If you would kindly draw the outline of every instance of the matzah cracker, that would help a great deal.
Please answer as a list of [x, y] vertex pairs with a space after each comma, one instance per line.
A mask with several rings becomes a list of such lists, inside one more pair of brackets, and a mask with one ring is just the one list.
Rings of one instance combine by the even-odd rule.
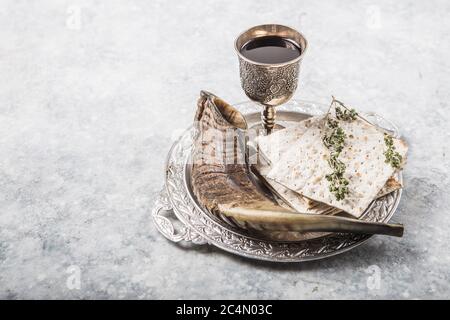
[[[384, 133], [374, 126], [367, 123], [359, 118], [351, 122], [339, 121], [339, 125], [347, 135], [346, 145], [338, 158], [346, 164], [345, 176], [349, 181], [349, 186], [350, 193], [344, 200], [338, 201], [329, 190], [329, 182], [324, 177], [331, 172], [328, 162], [330, 151], [323, 145], [324, 126], [325, 116], [318, 120], [314, 121], [301, 137], [294, 142], [290, 143], [290, 148], [273, 163], [267, 177], [304, 196], [314, 200], [345, 211], [357, 217], [361, 215], [395, 171], [385, 160], [383, 152], [387, 149], [384, 140]], [[393, 138], [396, 150], [405, 158], [407, 147], [402, 140]]]

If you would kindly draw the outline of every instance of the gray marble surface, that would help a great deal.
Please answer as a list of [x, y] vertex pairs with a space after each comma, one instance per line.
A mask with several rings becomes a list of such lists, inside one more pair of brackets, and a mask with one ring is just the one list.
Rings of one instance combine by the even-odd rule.
[[[14, 299], [63, 298], [194, 298], [307, 299], [450, 298], [450, 238], [449, 101], [450, 3], [446, 1], [172, 1], [32, 1], [0, 0], [0, 219], [0, 298]], [[394, 219], [405, 224], [406, 232], [402, 239], [377, 236], [359, 248], [334, 258], [311, 263], [279, 265], [248, 260], [230, 255], [211, 247], [185, 248], [169, 243], [153, 227], [150, 216], [154, 201], [163, 183], [164, 159], [174, 138], [191, 123], [199, 90], [207, 89], [232, 102], [246, 100], [239, 86], [237, 59], [232, 48], [235, 36], [249, 26], [268, 22], [285, 23], [303, 31], [311, 44], [304, 61], [297, 98], [328, 103], [331, 93], [363, 111], [373, 110], [396, 122], [411, 146], [405, 173], [405, 193]]]

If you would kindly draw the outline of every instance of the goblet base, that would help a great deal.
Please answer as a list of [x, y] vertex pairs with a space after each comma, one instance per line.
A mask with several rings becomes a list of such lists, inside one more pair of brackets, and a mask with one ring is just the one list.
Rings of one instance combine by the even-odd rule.
[[279, 130], [284, 129], [285, 127], [279, 124], [274, 124], [274, 125], [269, 131], [265, 126], [261, 121], [261, 123], [257, 123], [251, 126], [250, 129], [256, 131], [258, 135], [267, 135]]
[[275, 122], [276, 114], [276, 110], [274, 106], [266, 105], [264, 105], [264, 108], [261, 114], [261, 121], [267, 135], [272, 133], [275, 129], [276, 124]]

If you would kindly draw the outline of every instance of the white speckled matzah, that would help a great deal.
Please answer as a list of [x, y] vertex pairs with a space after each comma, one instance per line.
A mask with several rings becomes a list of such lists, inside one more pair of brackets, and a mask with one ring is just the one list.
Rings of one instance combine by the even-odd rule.
[[323, 116], [315, 116], [296, 123], [295, 126], [291, 126], [285, 129], [277, 131], [267, 136], [261, 136], [257, 138], [256, 143], [257, 147], [262, 154], [264, 159], [268, 160], [270, 164], [264, 163], [260, 163], [255, 167], [277, 193], [293, 208], [299, 212], [306, 213], [317, 213], [317, 206], [320, 204], [315, 201], [308, 199], [297, 193], [290, 190], [272, 179], [268, 178], [267, 175], [269, 173], [271, 166], [279, 161], [281, 156], [286, 153], [293, 144], [316, 122], [320, 120]]
[[[314, 214], [323, 214], [332, 215], [340, 212], [343, 210], [312, 200], [307, 203], [304, 197], [298, 193], [289, 189], [276, 181], [267, 177], [267, 174], [270, 170], [270, 166], [260, 166], [259, 169], [260, 174], [262, 175], [270, 186], [280, 198], [292, 208], [301, 213]], [[394, 177], [390, 177], [389, 179], [383, 187], [378, 193], [376, 197], [378, 198], [390, 193], [401, 188], [402, 186]]]
[[267, 174], [270, 170], [270, 165], [260, 165], [256, 168], [277, 195], [292, 208], [301, 213], [312, 214], [330, 214], [339, 212], [342, 210], [314, 201], [306, 201], [305, 202], [306, 198], [299, 194], [289, 189], [272, 179], [267, 178]]
[[295, 142], [299, 140], [302, 135], [312, 126], [316, 124], [323, 116], [317, 116], [308, 118], [295, 124], [295, 126], [291, 126], [285, 129], [279, 130], [267, 136], [259, 136], [256, 141], [256, 143], [262, 153], [265, 157], [267, 159], [274, 163], [278, 162], [281, 156], [285, 154]]
[[[350, 183], [349, 187], [350, 193], [343, 201], [337, 201], [334, 195], [329, 190], [329, 182], [325, 179], [325, 175], [331, 172], [327, 161], [329, 157], [329, 151], [322, 143], [324, 117], [316, 119], [306, 131], [294, 141], [290, 141], [288, 150], [280, 155], [272, 164], [267, 177], [292, 190], [304, 196], [312, 199], [343, 210], [357, 217], [361, 215], [395, 171], [389, 164], [385, 163], [385, 158], [383, 154], [386, 148], [384, 141], [384, 134], [380, 130], [360, 119], [350, 122], [340, 121], [340, 125], [347, 134], [346, 145], [339, 158], [347, 165], [346, 176]], [[405, 158], [407, 149], [406, 143], [398, 139], [394, 139], [394, 144], [398, 152]], [[261, 139], [258, 141], [262, 147]]]

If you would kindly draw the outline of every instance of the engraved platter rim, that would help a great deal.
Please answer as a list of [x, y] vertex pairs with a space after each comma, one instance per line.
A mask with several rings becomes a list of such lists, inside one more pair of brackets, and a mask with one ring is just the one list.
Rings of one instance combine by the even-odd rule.
[[[372, 235], [335, 233], [301, 241], [281, 241], [261, 239], [249, 234], [244, 230], [236, 229], [212, 216], [198, 204], [190, 188], [189, 165], [188, 161], [192, 148], [192, 125], [173, 144], [168, 154], [165, 167], [165, 188], [161, 193], [152, 213], [155, 224], [159, 231], [167, 238], [176, 242], [184, 240], [199, 244], [208, 243], [230, 253], [249, 258], [260, 260], [276, 262], [299, 262], [317, 260], [337, 255], [348, 251], [366, 242]], [[294, 99], [277, 108], [278, 118], [280, 122], [322, 114], [327, 110], [328, 106], [322, 104], [309, 101]], [[402, 195], [401, 189], [379, 199], [374, 200], [365, 213], [362, 218], [367, 221], [388, 222], [396, 211]], [[157, 215], [161, 209], [166, 210], [172, 210], [177, 219], [184, 225], [184, 237], [167, 235], [174, 232], [171, 224], [167, 232], [168, 219]], [[233, 105], [245, 115], [247, 121], [251, 123], [259, 120], [260, 106], [253, 102], [248, 101]], [[393, 123], [374, 113], [364, 113], [376, 124], [391, 131], [395, 136], [399, 136], [398, 130]], [[397, 177], [402, 184], [402, 175], [400, 171]]]

